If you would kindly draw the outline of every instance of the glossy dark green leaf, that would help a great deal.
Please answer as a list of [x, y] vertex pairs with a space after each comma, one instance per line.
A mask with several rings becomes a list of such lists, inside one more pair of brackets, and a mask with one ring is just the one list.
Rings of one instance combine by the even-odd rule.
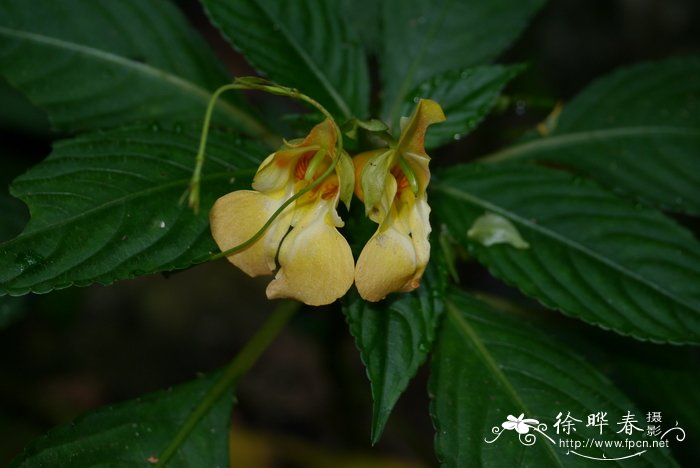
[[[546, 305], [605, 328], [641, 339], [677, 343], [700, 343], [700, 243], [686, 230], [657, 211], [620, 199], [591, 182], [557, 170], [525, 165], [473, 165], [454, 167], [438, 175], [432, 200], [435, 214], [448, 228], [452, 235], [495, 275]], [[487, 212], [492, 212], [505, 218], [513, 224], [530, 248], [518, 249], [504, 243], [487, 247], [467, 237], [467, 232], [477, 218]]]
[[506, 49], [521, 32], [535, 12], [543, 5], [543, 0], [388, 0], [382, 1], [383, 39], [380, 60], [380, 71], [384, 88], [382, 117], [392, 125], [396, 125], [406, 98], [412, 90], [440, 74], [490, 62]]
[[[0, 192], [0, 242], [10, 239], [20, 233], [27, 222], [28, 218], [28, 214], [26, 209], [19, 200]], [[6, 190], [3, 186], [2, 190]]]
[[[513, 317], [492, 308], [464, 293], [454, 292], [448, 296], [445, 315], [432, 360], [430, 381], [431, 413], [436, 429], [436, 450], [438, 458], [445, 467], [479, 466], [538, 466], [587, 467], [598, 466], [604, 461], [593, 461], [583, 456], [615, 458], [627, 457], [643, 449], [581, 447], [576, 449], [559, 445], [570, 440], [585, 444], [588, 438], [612, 441], [641, 440], [643, 435], [635, 431], [633, 435], [619, 434], [617, 424], [628, 411], [635, 415], [636, 425], [645, 427], [645, 413], [639, 410], [602, 375], [569, 349], [566, 343], [525, 323], [523, 319]], [[654, 448], [629, 459], [607, 461], [605, 465], [637, 467], [676, 466], [665, 449]], [[520, 435], [514, 430], [506, 430], [501, 426], [509, 415], [516, 417], [520, 415], [537, 420], [527, 434]], [[554, 425], [558, 412], [569, 413], [581, 422], [575, 423], [576, 430], [569, 435], [558, 433]], [[586, 427], [588, 415], [606, 411], [608, 426], [602, 428]]]
[[463, 137], [476, 127], [491, 110], [496, 103], [503, 87], [521, 71], [523, 67], [494, 65], [474, 67], [466, 69], [450, 71], [439, 75], [421, 84], [407, 95], [407, 99], [403, 107], [401, 115], [407, 116], [411, 114], [418, 100], [422, 98], [433, 99], [441, 105], [445, 113], [447, 120], [431, 127], [426, 136], [426, 147], [435, 148]]
[[583, 173], [620, 193], [667, 210], [696, 215], [700, 215], [700, 104], [700, 58], [686, 58], [637, 65], [623, 69], [596, 81], [564, 107], [556, 125], [549, 136], [506, 149], [494, 155], [494, 159], [527, 158], [556, 163]]
[[[4, 241], [13, 237], [20, 233], [28, 218], [26, 209], [19, 200], [4, 194], [0, 194], [0, 241]], [[0, 330], [8, 326], [18, 319], [23, 313], [25, 309], [25, 302], [26, 298], [3, 296], [0, 299]]]
[[354, 290], [345, 301], [343, 309], [350, 331], [354, 338], [367, 372], [370, 381], [373, 401], [373, 412], [371, 436], [373, 444], [379, 440], [392, 410], [398, 399], [427, 357], [436, 335], [436, 328], [443, 310], [444, 279], [446, 271], [433, 259], [419, 289], [409, 294], [393, 294], [381, 302], [373, 303], [364, 301]]
[[381, 33], [381, 2], [377, 2], [373, 0], [340, 0], [340, 9], [342, 16], [352, 30], [354, 35], [359, 38], [366, 51], [372, 54], [376, 53], [380, 47], [382, 38]]
[[[56, 428], [31, 443], [19, 457], [12, 462], [11, 467], [106, 466], [152, 466], [163, 449], [171, 440], [196, 405], [215, 382], [215, 376], [210, 376], [117, 405], [101, 409], [78, 418], [75, 422]], [[218, 401], [195, 427], [191, 434], [169, 462], [168, 467], [190, 467], [195, 466], [228, 467], [228, 430], [234, 397], [229, 393]]]
[[336, 2], [329, 0], [299, 0], [292, 2], [281, 0], [204, 0], [203, 2], [212, 21], [261, 73], [286, 86], [295, 87], [314, 98], [339, 117], [367, 117], [369, 96], [369, 79], [365, 56], [362, 48], [345, 23]]
[[0, 294], [23, 294], [30, 291], [43, 292], [72, 285], [86, 285], [94, 282], [107, 283], [153, 272], [187, 267], [210, 251], [218, 251], [209, 233], [207, 211], [217, 197], [233, 190], [248, 187], [256, 164], [267, 152], [256, 144], [217, 132], [209, 140], [202, 184], [202, 211], [197, 216], [179, 200], [189, 182], [199, 139], [199, 128], [150, 126], [129, 128], [93, 134], [57, 143], [50, 157], [14, 181], [11, 192], [28, 204], [32, 217], [24, 232], [16, 238], [0, 245]]
[[[226, 72], [203, 41], [188, 24], [177, 8], [165, 0], [142, 1], [138, 0], [111, 1], [107, 0], [35, 0], [28, 9], [24, 0], [3, 0], [0, 4], [0, 74], [48, 113], [51, 122], [58, 130], [70, 132], [112, 127], [135, 121], [160, 120], [201, 120], [212, 90], [229, 80]], [[259, 136], [267, 131], [245, 112], [234, 105], [222, 102], [219, 106], [219, 117], [243, 130]]]

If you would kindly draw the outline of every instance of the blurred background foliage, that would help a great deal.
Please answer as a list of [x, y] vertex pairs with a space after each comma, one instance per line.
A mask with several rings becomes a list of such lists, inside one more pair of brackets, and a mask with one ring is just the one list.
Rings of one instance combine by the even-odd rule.
[[[104, 287], [72, 288], [42, 295], [0, 299], [0, 465], [4, 465], [34, 437], [89, 410], [191, 379], [194, 374], [219, 368], [234, 355], [262, 322], [272, 306], [264, 297], [265, 279], [253, 280], [221, 261], [169, 275], [153, 275]], [[370, 449], [371, 396], [364, 369], [342, 315], [318, 307], [299, 315], [240, 384], [231, 437], [231, 455], [234, 466], [434, 466], [432, 426], [427, 412], [426, 369], [422, 370], [399, 402], [376, 449]], [[507, 145], [545, 117], [557, 102], [571, 97], [594, 79], [622, 65], [679, 54], [700, 54], [700, 4], [695, 0], [563, 0], [547, 4], [501, 61], [509, 63], [528, 63], [530, 67], [507, 87], [501, 107], [487, 119], [476, 132], [433, 155], [437, 164], [474, 157]], [[465, 285], [508, 298], [556, 329], [609, 376], [640, 406], [683, 419], [689, 439], [674, 447], [678, 461], [689, 463], [700, 458], [700, 417], [700, 397], [699, 392], [688, 392], [689, 398], [677, 399], [673, 387], [698, 388], [697, 370], [700, 354], [696, 348], [645, 345], [549, 312], [491, 278], [482, 267], [472, 261], [459, 272]], [[0, 214], [0, 240], [6, 240], [20, 232], [28, 217], [24, 205], [7, 194], [7, 183], [49, 154], [52, 139], [45, 116], [4, 82], [0, 80]], [[235, 76], [255, 73], [230, 47], [206, 19], [197, 1], [177, 2]], [[680, 217], [697, 235], [699, 227]]]

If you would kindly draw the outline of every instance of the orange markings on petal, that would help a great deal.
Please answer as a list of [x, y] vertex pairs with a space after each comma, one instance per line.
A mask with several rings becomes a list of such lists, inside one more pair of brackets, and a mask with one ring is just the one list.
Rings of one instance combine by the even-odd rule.
[[395, 177], [397, 184], [397, 190], [396, 197], [400, 196], [401, 192], [410, 186], [408, 180], [402, 170], [400, 166], [396, 165], [391, 170], [391, 174]]
[[334, 184], [325, 184], [322, 189], [321, 197], [325, 200], [329, 200], [336, 196], [338, 192], [338, 185]]
[[300, 180], [304, 179], [311, 159], [313, 157], [313, 153], [308, 153], [300, 158], [295, 168], [294, 174], [296, 179]]

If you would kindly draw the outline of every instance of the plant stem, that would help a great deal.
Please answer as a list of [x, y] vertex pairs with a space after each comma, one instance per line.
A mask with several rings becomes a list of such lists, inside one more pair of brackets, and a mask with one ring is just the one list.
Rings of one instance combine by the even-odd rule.
[[240, 377], [248, 371], [300, 307], [300, 303], [293, 301], [285, 301], [279, 305], [253, 337], [248, 342], [245, 346], [226, 367], [220, 377], [190, 414], [171, 441], [161, 454], [155, 467], [163, 467], [172, 457], [186, 440], [199, 422], [220, 399], [236, 384]]

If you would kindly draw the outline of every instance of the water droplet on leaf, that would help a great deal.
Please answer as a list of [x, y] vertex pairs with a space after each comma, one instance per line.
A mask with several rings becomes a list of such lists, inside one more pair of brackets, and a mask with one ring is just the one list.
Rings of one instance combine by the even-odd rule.
[[21, 271], [23, 272], [42, 263], [45, 259], [43, 256], [34, 251], [32, 249], [22, 252], [17, 255], [16, 261]]

